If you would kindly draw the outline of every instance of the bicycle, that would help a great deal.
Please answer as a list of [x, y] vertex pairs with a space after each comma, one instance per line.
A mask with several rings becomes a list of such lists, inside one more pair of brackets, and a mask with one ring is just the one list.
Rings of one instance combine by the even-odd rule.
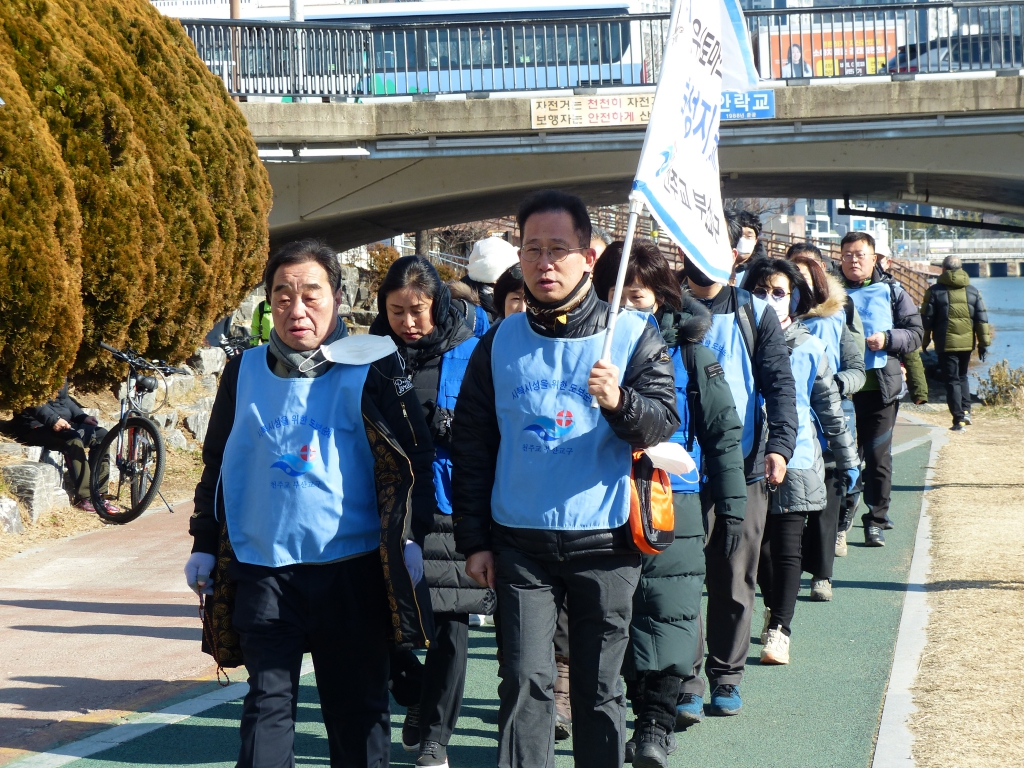
[[260, 336], [228, 336], [221, 334], [218, 345], [225, 353], [228, 361], [240, 355], [246, 350], [258, 344]]
[[[158, 494], [170, 511], [174, 512], [159, 490], [166, 466], [166, 450], [160, 429], [148, 416], [167, 404], [166, 374], [189, 373], [159, 360], [148, 360], [130, 349], [120, 350], [100, 342], [99, 346], [128, 365], [124, 398], [120, 399], [120, 418], [99, 444], [96, 463], [92, 468], [90, 486], [91, 499], [96, 512], [103, 521], [120, 524], [128, 523], [141, 515]], [[112, 460], [118, 471], [116, 492], [101, 488], [98, 468], [100, 457], [109, 456], [114, 445]], [[155, 406], [155, 394], [160, 386], [163, 379], [163, 400]], [[154, 407], [146, 409], [145, 402], [148, 395], [154, 395]], [[141, 375], [143, 371], [156, 373], [158, 377]], [[127, 500], [122, 499], [122, 493], [127, 488]]]

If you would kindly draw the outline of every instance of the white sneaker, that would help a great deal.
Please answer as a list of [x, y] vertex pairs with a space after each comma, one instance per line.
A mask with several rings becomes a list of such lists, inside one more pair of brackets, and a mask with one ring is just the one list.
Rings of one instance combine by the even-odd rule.
[[479, 614], [470, 614], [468, 624], [472, 627], [481, 627], [485, 625], [486, 616]]
[[847, 536], [847, 531], [841, 531], [837, 533], [835, 548], [835, 556], [840, 557], [844, 557], [848, 555]]
[[810, 600], [820, 602], [827, 602], [832, 600], [832, 586], [830, 580], [826, 578], [816, 579], [811, 579], [810, 592]]
[[776, 628], [768, 630], [767, 635], [767, 640], [760, 656], [760, 663], [770, 665], [785, 665], [789, 663], [790, 653], [789, 655], [790, 638], [782, 633], [781, 629]]
[[762, 645], [766, 644], [768, 637], [768, 631], [771, 615], [770, 609], [765, 606], [764, 621], [760, 637]]

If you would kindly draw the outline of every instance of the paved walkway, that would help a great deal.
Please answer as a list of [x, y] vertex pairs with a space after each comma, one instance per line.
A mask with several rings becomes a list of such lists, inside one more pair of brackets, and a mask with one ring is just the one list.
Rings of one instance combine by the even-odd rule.
[[[198, 649], [198, 620], [194, 618], [192, 598], [181, 583], [180, 567], [187, 554], [187, 514], [148, 516], [123, 529], [110, 529], [48, 548], [45, 552], [0, 562], [0, 641], [5, 689], [0, 706], [0, 744], [39, 751], [71, 739], [67, 723], [47, 724], [71, 716], [80, 730], [83, 709], [90, 711], [92, 722], [109, 712], [134, 723], [20, 762], [26, 768], [74, 763], [76, 768], [161, 765], [232, 766], [237, 755], [240, 702], [226, 699], [240, 696], [245, 686], [214, 692], [215, 700], [189, 699], [216, 687], [202, 681], [209, 668]], [[710, 719], [680, 735], [673, 766], [869, 766], [891, 666], [913, 548], [929, 448], [925, 430], [901, 420], [897, 433], [892, 516], [896, 523], [884, 549], [866, 549], [858, 519], [847, 559], [837, 559], [834, 602], [824, 605], [800, 599], [793, 628], [792, 665], [779, 668], [757, 666], [758, 643], [755, 638], [742, 690], [746, 706], [741, 717]], [[458, 768], [495, 765], [497, 663], [492, 630], [472, 630], [466, 696], [457, 732], [449, 751], [451, 765]], [[312, 674], [304, 676], [296, 742], [297, 766], [324, 766], [329, 763]], [[411, 765], [415, 761], [400, 748], [401, 708], [394, 707], [394, 765]], [[557, 765], [572, 766], [569, 745], [558, 749]], [[49, 574], [45, 590], [29, 574]], [[180, 704], [147, 716], [177, 700]], [[82, 621], [82, 611], [98, 611]], [[131, 698], [148, 696], [141, 706]], [[231, 679], [245, 679], [238, 670]]]

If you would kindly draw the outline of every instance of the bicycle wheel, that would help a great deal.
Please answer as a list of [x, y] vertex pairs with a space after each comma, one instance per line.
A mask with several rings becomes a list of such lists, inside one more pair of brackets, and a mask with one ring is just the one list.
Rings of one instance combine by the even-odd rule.
[[[116, 486], [112, 484], [106, 489], [100, 487], [98, 465], [92, 467], [90, 488], [92, 501], [98, 515], [107, 522], [122, 524], [134, 520], [146, 510], [157, 494], [164, 473], [166, 461], [166, 451], [159, 429], [150, 420], [140, 417], [130, 417], [110, 430], [99, 446], [97, 456], [110, 455], [112, 464], [118, 469], [119, 475]], [[116, 504], [120, 511], [111, 511], [110, 503]]]

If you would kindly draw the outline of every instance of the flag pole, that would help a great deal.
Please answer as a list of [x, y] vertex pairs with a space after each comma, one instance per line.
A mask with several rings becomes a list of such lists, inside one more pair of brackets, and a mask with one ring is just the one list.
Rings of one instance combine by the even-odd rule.
[[[642, 201], [631, 195], [628, 220], [623, 244], [623, 248], [610, 307], [605, 339], [601, 356], [601, 360], [610, 361], [614, 330], [616, 325], [624, 282], [639, 214], [643, 207]], [[592, 398], [591, 407], [599, 407], [597, 400]]]

